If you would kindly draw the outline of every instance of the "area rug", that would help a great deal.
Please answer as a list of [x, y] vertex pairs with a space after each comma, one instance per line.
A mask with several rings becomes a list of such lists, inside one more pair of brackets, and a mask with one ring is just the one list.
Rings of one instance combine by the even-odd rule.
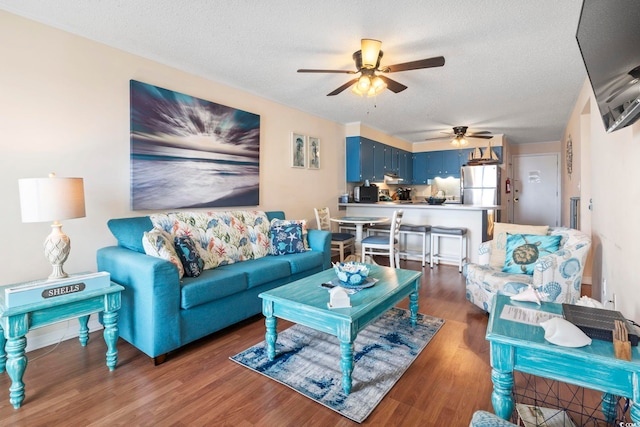
[[352, 375], [353, 386], [349, 396], [342, 391], [339, 340], [335, 337], [298, 324], [278, 333], [276, 345], [276, 357], [272, 362], [267, 359], [265, 341], [229, 358], [236, 362], [283, 384], [352, 420], [360, 423], [365, 420], [425, 347], [444, 323], [443, 319], [418, 314], [418, 325], [412, 328], [409, 310], [393, 308], [359, 333], [354, 344], [354, 369]]

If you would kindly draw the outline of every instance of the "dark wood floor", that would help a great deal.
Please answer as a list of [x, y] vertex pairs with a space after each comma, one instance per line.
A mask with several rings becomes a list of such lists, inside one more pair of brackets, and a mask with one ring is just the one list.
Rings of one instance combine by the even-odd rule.
[[[6, 373], [0, 374], [0, 426], [232, 426], [352, 426], [357, 424], [295, 392], [284, 386], [232, 362], [227, 358], [264, 339], [264, 322], [260, 315], [210, 336], [171, 354], [164, 364], [155, 367], [148, 357], [121, 339], [118, 343], [119, 361], [116, 371], [109, 372], [105, 365], [106, 348], [100, 332], [92, 333], [87, 348], [82, 348], [76, 339], [64, 341], [50, 353], [38, 358], [52, 348], [39, 349], [28, 354], [30, 361], [24, 377], [26, 397], [21, 408], [14, 411], [8, 400], [9, 379]], [[488, 318], [483, 312], [465, 300], [464, 278], [452, 265], [424, 269], [420, 299], [420, 312], [445, 319], [444, 326], [363, 424], [381, 426], [467, 426], [474, 411], [478, 409], [491, 410], [490, 394], [492, 389], [489, 361], [489, 346], [484, 337]], [[402, 268], [421, 270], [419, 262], [403, 262]], [[407, 308], [407, 301], [399, 305]]]

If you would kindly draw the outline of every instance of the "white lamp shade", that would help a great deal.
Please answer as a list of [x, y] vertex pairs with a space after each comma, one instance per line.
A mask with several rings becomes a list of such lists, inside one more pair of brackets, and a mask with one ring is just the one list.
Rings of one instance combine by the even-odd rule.
[[361, 39], [361, 46], [362, 66], [365, 68], [370, 68], [372, 69], [376, 67], [381, 46], [381, 41], [370, 39]]
[[19, 180], [19, 186], [22, 222], [43, 222], [85, 217], [84, 187], [82, 178], [61, 178], [53, 176], [48, 178], [32, 178]]

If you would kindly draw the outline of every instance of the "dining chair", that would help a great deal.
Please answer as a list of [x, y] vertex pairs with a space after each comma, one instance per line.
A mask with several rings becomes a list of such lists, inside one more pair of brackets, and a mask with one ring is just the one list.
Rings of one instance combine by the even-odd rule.
[[339, 253], [340, 262], [344, 262], [344, 257], [345, 249], [349, 249], [351, 254], [355, 254], [355, 237], [353, 234], [337, 232], [339, 233], [332, 232], [332, 227], [330, 219], [330, 214], [328, 206], [323, 208], [314, 208], [315, 215], [318, 229], [331, 232], [331, 251]]
[[361, 243], [362, 261], [363, 263], [367, 255], [372, 257], [375, 255], [388, 255], [390, 260], [390, 268], [399, 268], [400, 263], [399, 256], [399, 236], [401, 223], [403, 214], [403, 210], [398, 210], [393, 212], [393, 216], [391, 222], [390, 232], [388, 236], [384, 235], [375, 235], [364, 238]]

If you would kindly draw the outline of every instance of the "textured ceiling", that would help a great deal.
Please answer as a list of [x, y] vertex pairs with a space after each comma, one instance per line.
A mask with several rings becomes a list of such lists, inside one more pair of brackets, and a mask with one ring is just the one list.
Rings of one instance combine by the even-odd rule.
[[[582, 0], [396, 0], [251, 1], [247, 0], [0, 0], [2, 9], [248, 92], [339, 123], [359, 122], [404, 140], [417, 143], [437, 136], [457, 125], [470, 126], [470, 132], [484, 130], [503, 135], [512, 143], [559, 141], [586, 75], [575, 37]], [[388, 90], [375, 98], [359, 98], [347, 90], [338, 96], [326, 97], [328, 93], [353, 77], [346, 74], [299, 74], [297, 68], [354, 69], [352, 53], [360, 48], [361, 37], [382, 40], [383, 66], [443, 55], [447, 61], [443, 67], [394, 73], [387, 75], [409, 87], [398, 95]]]

